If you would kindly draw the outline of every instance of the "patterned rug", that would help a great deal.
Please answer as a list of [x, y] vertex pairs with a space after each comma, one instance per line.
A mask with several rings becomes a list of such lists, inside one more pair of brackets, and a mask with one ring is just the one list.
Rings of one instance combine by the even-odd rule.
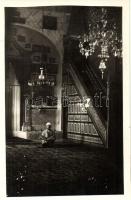
[[56, 142], [53, 147], [42, 148], [40, 143], [33, 142], [15, 138], [7, 142], [7, 196], [37, 196], [60, 195], [78, 195], [113, 194], [119, 194], [123, 193], [123, 188], [122, 181], [120, 176], [121, 172], [111, 160], [107, 150], [95, 147], [91, 147], [87, 145], [83, 145], [70, 142]]

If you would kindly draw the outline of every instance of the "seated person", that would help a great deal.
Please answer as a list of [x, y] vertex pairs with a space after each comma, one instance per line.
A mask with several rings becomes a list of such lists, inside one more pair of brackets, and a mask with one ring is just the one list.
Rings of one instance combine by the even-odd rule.
[[51, 128], [51, 124], [52, 123], [48, 122], [46, 124], [46, 129], [42, 132], [41, 137], [42, 141], [42, 145], [43, 147], [46, 146], [52, 146], [56, 138], [55, 139], [55, 134], [53, 130]]

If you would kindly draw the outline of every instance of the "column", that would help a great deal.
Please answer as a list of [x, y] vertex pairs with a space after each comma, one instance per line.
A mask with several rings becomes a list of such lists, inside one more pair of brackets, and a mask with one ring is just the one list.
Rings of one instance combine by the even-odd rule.
[[57, 78], [57, 96], [58, 100], [57, 104], [56, 119], [56, 129], [57, 131], [61, 131], [62, 121], [62, 59], [61, 59], [59, 64]]
[[12, 92], [12, 106], [11, 104], [12, 108], [11, 121], [11, 125], [13, 134], [14, 136], [16, 132], [20, 131], [20, 85], [14, 85], [10, 87], [12, 91], [11, 94]]

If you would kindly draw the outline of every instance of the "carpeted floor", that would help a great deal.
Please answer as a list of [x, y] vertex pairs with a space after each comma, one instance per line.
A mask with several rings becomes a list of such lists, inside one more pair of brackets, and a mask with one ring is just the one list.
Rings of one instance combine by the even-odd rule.
[[42, 148], [40, 144], [35, 142], [27, 141], [15, 138], [15, 139], [7, 142], [7, 196], [36, 196], [59, 195], [82, 195], [105, 194], [119, 194], [123, 193], [123, 187], [122, 180], [120, 176], [121, 172], [111, 160], [107, 150], [102, 149], [94, 147], [90, 147], [86, 145], [75, 144], [70, 142], [57, 142], [53, 147], [47, 148]]

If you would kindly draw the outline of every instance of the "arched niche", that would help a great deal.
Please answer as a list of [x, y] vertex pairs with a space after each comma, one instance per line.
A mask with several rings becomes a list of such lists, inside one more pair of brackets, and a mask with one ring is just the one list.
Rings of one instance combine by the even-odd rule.
[[[41, 33], [28, 27], [26, 27], [19, 25], [12, 25], [8, 43], [8, 49], [6, 49], [6, 82], [8, 82], [8, 83], [6, 88], [7, 92], [11, 85], [14, 86], [16, 85], [9, 82], [8, 76], [12, 79], [12, 83], [14, 81], [14, 77], [10, 73], [9, 67], [9, 63], [11, 63], [10, 68], [14, 72], [16, 80], [18, 81], [19, 85], [20, 93], [16, 100], [17, 104], [19, 101], [19, 114], [16, 111], [17, 115], [17, 119], [19, 115], [19, 127], [16, 131], [18, 131], [17, 132], [22, 130], [23, 123], [25, 122], [25, 110], [23, 101], [24, 101], [25, 92], [24, 88], [32, 72], [40, 72], [40, 68], [43, 64], [47, 66], [47, 72], [56, 74], [57, 85], [55, 89], [55, 94], [60, 100], [61, 98], [61, 91], [60, 93], [62, 79], [60, 79], [62, 71], [62, 62], [58, 51], [54, 44], [45, 36]], [[52, 120], [53, 126], [53, 128], [57, 130], [61, 130], [61, 103], [59, 100], [59, 105], [57, 106], [56, 111], [53, 111], [53, 117], [54, 118], [50, 119], [49, 114], [52, 118], [52, 116], [51, 112], [47, 113], [47, 118], [45, 117], [46, 115], [44, 115], [43, 120], [43, 125], [48, 119], [48, 121]], [[9, 108], [13, 105], [7, 105], [7, 114], [10, 119], [13, 120], [15, 115], [13, 108], [12, 109], [12, 113], [10, 116], [8, 112]], [[42, 116], [41, 114], [37, 112], [36, 115], [41, 116], [41, 118], [40, 120], [42, 124]], [[14, 105], [14, 100], [12, 96], [12, 102]], [[11, 128], [11, 131], [14, 132], [14, 128]]]

